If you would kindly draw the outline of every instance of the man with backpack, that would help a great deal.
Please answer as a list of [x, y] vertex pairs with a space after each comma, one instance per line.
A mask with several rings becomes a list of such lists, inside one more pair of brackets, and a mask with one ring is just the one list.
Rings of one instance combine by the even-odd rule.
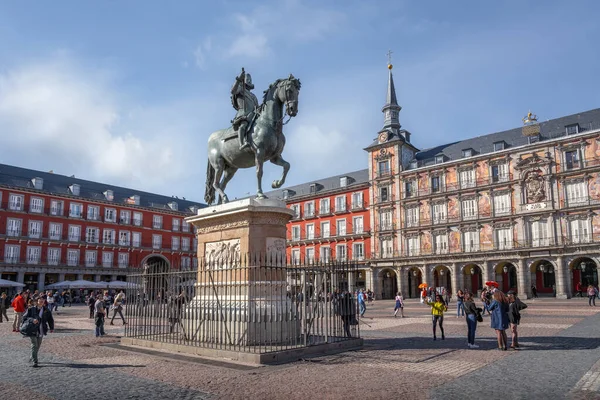
[[21, 327], [21, 333], [29, 337], [31, 341], [31, 356], [30, 360], [34, 364], [31, 366], [35, 368], [39, 367], [38, 362], [38, 353], [42, 343], [43, 336], [47, 335], [48, 331], [53, 332], [54, 328], [54, 321], [51, 313], [45, 305], [45, 300], [41, 297], [39, 297], [35, 306], [29, 308], [23, 317], [23, 323]]

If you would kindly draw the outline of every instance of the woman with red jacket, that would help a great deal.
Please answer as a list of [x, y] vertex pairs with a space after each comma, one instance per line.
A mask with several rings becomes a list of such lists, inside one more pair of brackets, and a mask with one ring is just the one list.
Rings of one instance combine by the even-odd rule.
[[26, 303], [23, 297], [23, 291], [21, 291], [13, 300], [10, 306], [14, 309], [15, 313], [13, 324], [13, 332], [18, 332], [22, 322], [23, 316], [24, 311], [25, 313], [26, 307]]

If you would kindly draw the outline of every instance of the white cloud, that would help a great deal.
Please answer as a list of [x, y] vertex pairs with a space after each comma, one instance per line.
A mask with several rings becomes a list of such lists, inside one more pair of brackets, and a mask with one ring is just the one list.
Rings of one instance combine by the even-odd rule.
[[267, 36], [259, 29], [258, 30], [256, 21], [245, 16], [237, 14], [235, 17], [237, 23], [240, 27], [240, 34], [233, 42], [228, 50], [227, 55], [231, 57], [238, 56], [245, 57], [260, 58], [268, 54], [270, 50], [268, 44]]
[[202, 41], [196, 48], [193, 53], [195, 65], [200, 69], [204, 69], [206, 65], [207, 58], [207, 54], [211, 51], [212, 47], [212, 38], [209, 36]]
[[120, 99], [116, 98], [110, 82], [102, 71], [87, 71], [65, 60], [59, 60], [18, 68], [0, 76], [0, 125], [3, 129], [0, 141], [4, 156], [3, 162], [36, 169], [53, 170], [58, 173], [75, 174], [79, 177], [147, 189], [163, 188], [166, 183], [177, 179], [185, 173], [186, 144], [172, 132], [167, 136], [161, 134], [163, 128], [159, 125], [148, 125], [130, 119], [137, 113], [128, 111], [129, 107]]

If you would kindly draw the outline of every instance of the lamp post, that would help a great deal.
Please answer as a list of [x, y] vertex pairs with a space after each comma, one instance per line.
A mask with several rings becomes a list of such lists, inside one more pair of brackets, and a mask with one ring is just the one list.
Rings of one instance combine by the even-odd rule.
[[505, 265], [503, 268], [503, 272], [506, 273], [508, 272], [508, 267]]

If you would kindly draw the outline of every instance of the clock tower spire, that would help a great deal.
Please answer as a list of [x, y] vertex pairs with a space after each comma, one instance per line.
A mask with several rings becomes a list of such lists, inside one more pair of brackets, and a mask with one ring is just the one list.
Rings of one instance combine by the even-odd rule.
[[384, 116], [384, 124], [382, 130], [388, 130], [393, 134], [398, 135], [401, 126], [399, 120], [399, 113], [402, 108], [398, 105], [392, 71], [393, 67], [391, 60], [392, 51], [388, 51], [387, 55], [388, 57], [388, 68], [389, 74], [386, 98], [386, 102], [382, 109]]

